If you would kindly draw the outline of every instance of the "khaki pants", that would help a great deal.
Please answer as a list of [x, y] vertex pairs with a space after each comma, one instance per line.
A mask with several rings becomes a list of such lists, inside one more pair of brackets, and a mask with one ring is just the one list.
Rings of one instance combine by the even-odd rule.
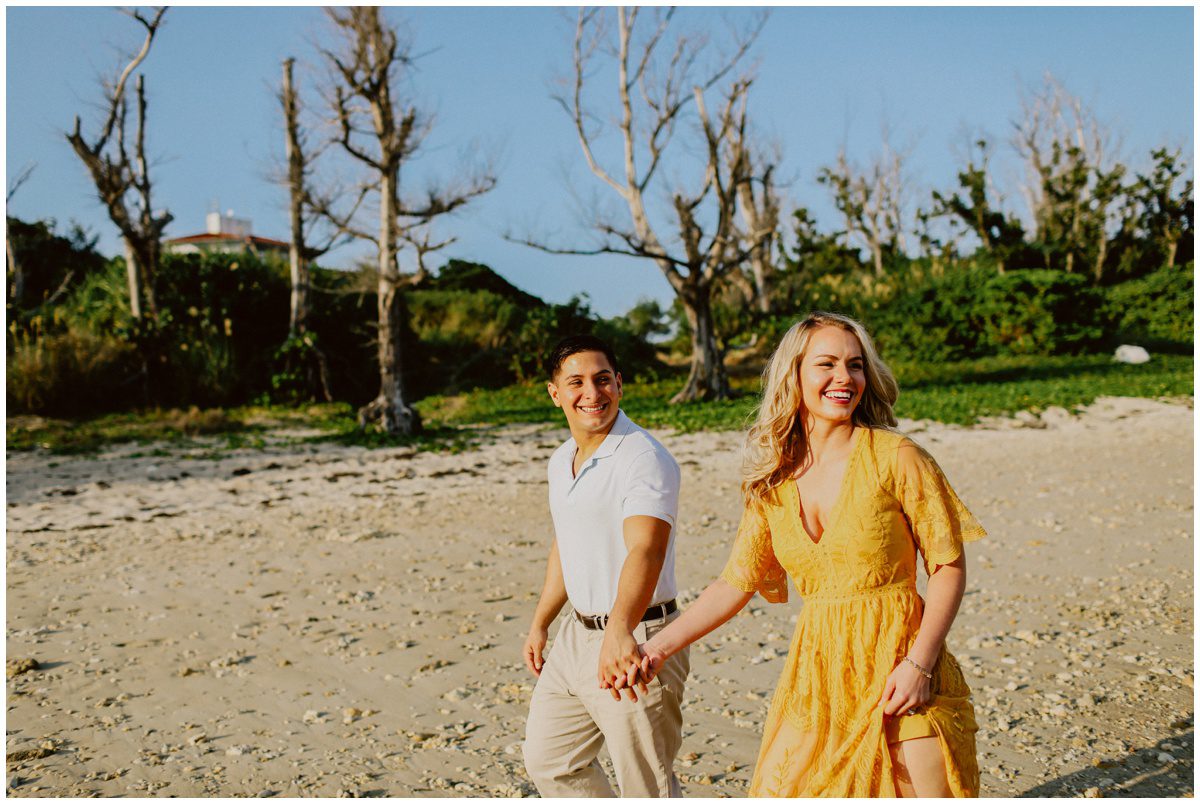
[[[636, 703], [613, 700], [610, 691], [598, 687], [597, 672], [604, 632], [585, 629], [572, 614], [560, 627], [533, 693], [526, 728], [524, 758], [527, 771], [543, 797], [614, 797], [613, 791], [596, 757], [602, 745], [606, 745], [614, 766], [620, 793], [626, 797], [681, 797], [681, 790], [672, 766], [682, 741], [681, 701], [690, 663], [687, 649], [671, 657]], [[676, 617], [678, 612], [667, 619], [639, 624], [632, 634], [641, 644]]]

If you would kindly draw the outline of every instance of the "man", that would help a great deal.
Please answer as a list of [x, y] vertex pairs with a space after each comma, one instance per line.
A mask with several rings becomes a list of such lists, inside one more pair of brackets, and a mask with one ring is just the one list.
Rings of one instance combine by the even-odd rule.
[[[591, 796], [612, 797], [614, 793], [596, 758], [602, 744], [607, 744], [622, 797], [680, 797], [681, 791], [672, 766], [682, 740], [681, 698], [689, 667], [687, 652], [676, 653], [642, 692], [626, 685], [626, 674], [641, 660], [637, 647], [677, 616], [673, 527], [677, 513], [680, 470], [668, 450], [619, 410], [623, 384], [611, 347], [594, 336], [573, 336], [560, 341], [551, 354], [548, 392], [555, 405], [563, 410], [572, 436], [549, 458], [549, 500], [555, 531], [542, 591], [524, 648], [525, 663], [538, 678], [530, 706], [524, 748], [526, 769], [543, 797]], [[550, 655], [542, 660], [549, 627], [568, 600], [575, 611], [559, 628]]]

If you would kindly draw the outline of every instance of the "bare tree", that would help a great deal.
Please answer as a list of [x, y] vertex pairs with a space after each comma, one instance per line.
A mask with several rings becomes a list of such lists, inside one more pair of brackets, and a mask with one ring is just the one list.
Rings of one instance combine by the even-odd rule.
[[[336, 228], [324, 227], [323, 237], [315, 238], [314, 231], [325, 221], [315, 209], [311, 179], [315, 161], [321, 149], [309, 150], [307, 132], [301, 124], [301, 99], [294, 83], [294, 59], [288, 58], [283, 61], [283, 78], [278, 98], [284, 117], [286, 167], [281, 181], [288, 188], [290, 229], [289, 260], [291, 285], [289, 327], [289, 338], [302, 338], [314, 360], [305, 367], [309, 388], [318, 388], [326, 401], [332, 401], [328, 367], [324, 352], [309, 330], [308, 320], [311, 309], [311, 265], [321, 256], [350, 238]], [[348, 215], [354, 215], [366, 194], [361, 189]], [[331, 196], [338, 196], [338, 190], [331, 190]]]
[[856, 240], [869, 251], [876, 276], [884, 276], [886, 258], [905, 252], [905, 239], [903, 167], [905, 155], [891, 147], [888, 134], [885, 128], [882, 149], [866, 170], [860, 170], [848, 161], [844, 148], [840, 151], [834, 165], [822, 168], [818, 175], [818, 182], [831, 188], [835, 205], [843, 217], [847, 240], [852, 243]]
[[434, 241], [430, 225], [409, 229], [400, 234], [405, 243], [412, 247], [415, 253], [416, 270], [411, 276], [410, 280], [412, 285], [417, 285], [429, 278], [431, 273], [426, 262], [427, 256], [455, 243], [457, 238], [453, 237], [440, 241]]
[[289, 260], [291, 284], [289, 327], [289, 335], [302, 334], [307, 328], [310, 289], [309, 254], [305, 239], [305, 211], [307, 188], [308, 159], [304, 149], [299, 119], [299, 102], [293, 81], [294, 58], [286, 58], [283, 63], [283, 77], [279, 99], [284, 113], [285, 127], [285, 149], [287, 164], [287, 184], [289, 191], [289, 219], [290, 225]]
[[[10, 301], [19, 304], [23, 299], [25, 292], [25, 277], [21, 262], [16, 257], [8, 225], [6, 219], [6, 252], [8, 272], [11, 276]], [[28, 180], [36, 167], [36, 163], [30, 163], [23, 167], [18, 173], [16, 177], [8, 183], [6, 195], [6, 206], [10, 203], [13, 197]]]
[[986, 139], [980, 138], [972, 144], [966, 168], [957, 174], [961, 192], [943, 194], [935, 190], [932, 194], [934, 205], [933, 216], [945, 216], [963, 222], [978, 238], [982, 246], [995, 260], [998, 273], [1004, 274], [1011, 257], [1024, 248], [1024, 231], [1018, 220], [1002, 211], [1002, 201], [994, 185], [990, 167], [991, 149]]
[[419, 202], [403, 197], [400, 186], [401, 167], [416, 154], [429, 130], [429, 120], [412, 105], [401, 102], [393, 93], [403, 71], [414, 64], [410, 46], [401, 44], [395, 30], [385, 22], [378, 7], [346, 7], [326, 10], [341, 41], [339, 50], [321, 49], [333, 71], [331, 102], [340, 145], [347, 154], [369, 169], [372, 178], [363, 186], [377, 194], [379, 211], [378, 233], [374, 236], [354, 223], [354, 214], [338, 213], [328, 198], [314, 201], [315, 206], [343, 232], [373, 242], [378, 248], [378, 357], [381, 385], [378, 396], [358, 412], [360, 427], [374, 423], [390, 434], [412, 434], [420, 428], [419, 416], [404, 400], [401, 347], [402, 281], [396, 258], [404, 235], [438, 216], [452, 211], [494, 187], [495, 179], [488, 171], [465, 180], [460, 186], [440, 190], [430, 189]]
[[149, 54], [154, 37], [161, 25], [166, 8], [160, 6], [150, 18], [137, 9], [124, 11], [145, 29], [145, 38], [140, 50], [135, 54], [113, 82], [105, 86], [106, 117], [98, 135], [90, 141], [82, 134], [80, 117], [75, 118], [73, 131], [65, 136], [86, 167], [111, 220], [120, 229], [125, 251], [131, 315], [136, 319], [142, 318], [142, 297], [144, 293], [148, 315], [157, 320], [157, 308], [154, 287], [159, 262], [162, 232], [173, 217], [168, 211], [155, 211], [151, 202], [151, 183], [145, 149], [146, 100], [143, 75], [138, 74], [135, 81], [136, 129], [132, 144], [127, 141], [128, 82]]
[[[731, 392], [714, 327], [712, 303], [717, 284], [774, 234], [749, 227], [751, 240], [743, 240], [737, 228], [738, 200], [744, 186], [754, 181], [752, 161], [744, 151], [750, 76], [735, 76], [724, 85], [722, 106], [714, 116], [706, 106], [706, 93], [726, 81], [762, 29], [766, 17], [759, 17], [750, 31], [736, 37], [732, 54], [702, 75], [698, 63], [707, 43], [704, 36], [680, 34], [668, 51], [664, 40], [674, 11], [659, 12], [650, 34], [634, 42], [639, 9], [617, 8], [616, 85], [620, 116], [615, 125], [624, 149], [621, 172], [606, 170], [593, 148], [603, 130], [591, 124], [599, 117], [585, 105], [584, 92], [593, 58], [609, 38], [600, 9], [579, 11], [574, 41], [573, 75], [567, 92], [555, 98], [573, 121], [582, 152], [591, 172], [612, 189], [624, 203], [630, 216], [628, 225], [598, 214], [593, 224], [602, 239], [594, 249], [561, 249], [527, 239], [522, 242], [554, 254], [623, 254], [653, 261], [663, 273], [683, 308], [690, 331], [692, 352], [688, 380], [671, 402], [726, 398]], [[698, 186], [691, 191], [676, 187], [670, 190], [675, 231], [670, 248], [653, 223], [644, 198], [660, 173], [673, 133], [693, 104], [701, 138]], [[672, 154], [681, 157], [687, 148], [679, 147]]]
[[1054, 77], [1047, 72], [1040, 88], [1022, 100], [1021, 116], [1014, 123], [1012, 144], [1024, 162], [1027, 179], [1022, 187], [1034, 224], [1034, 237], [1046, 253], [1048, 267], [1051, 257], [1061, 253], [1064, 270], [1073, 272], [1079, 259], [1090, 259], [1092, 275], [1098, 280], [1102, 274], [1108, 250], [1109, 231], [1114, 223], [1111, 206], [1120, 193], [1124, 167], [1114, 162], [1109, 132], [1079, 98], [1073, 95]]
[[753, 163], [759, 161], [758, 167], [752, 164], [743, 169], [732, 165], [729, 171], [748, 173], [752, 179], [739, 184], [738, 202], [742, 223], [738, 233], [740, 241], [751, 244], [749, 255], [750, 274], [753, 282], [751, 300], [761, 314], [768, 315], [772, 308], [771, 293], [775, 270], [774, 251], [779, 226], [780, 200], [774, 181], [775, 166], [780, 159], [776, 152], [769, 161], [765, 156], [765, 151], [747, 144], [743, 118], [743, 128], [736, 134], [740, 144], [730, 153]]

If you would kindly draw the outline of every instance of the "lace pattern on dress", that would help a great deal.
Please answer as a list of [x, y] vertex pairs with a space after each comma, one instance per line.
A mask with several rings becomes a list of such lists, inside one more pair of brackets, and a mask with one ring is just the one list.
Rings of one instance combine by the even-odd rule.
[[896, 493], [924, 559], [927, 575], [938, 566], [951, 563], [961, 556], [963, 544], [983, 538], [987, 534], [976, 518], [963, 504], [934, 459], [915, 443], [905, 440], [897, 450], [896, 467]]
[[720, 577], [733, 587], [747, 593], [757, 592], [770, 603], [784, 603], [788, 601], [787, 577], [774, 552], [769, 524], [764, 513], [748, 503], [743, 513], [730, 557]]

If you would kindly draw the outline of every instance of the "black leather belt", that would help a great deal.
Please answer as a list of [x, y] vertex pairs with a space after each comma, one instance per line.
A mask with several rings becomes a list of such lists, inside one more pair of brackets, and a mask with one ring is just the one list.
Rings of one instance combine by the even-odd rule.
[[[640, 622], [645, 622], [662, 619], [676, 612], [678, 608], [676, 601], [672, 599], [664, 603], [654, 605], [647, 609]], [[598, 615], [594, 616], [582, 615], [575, 611], [575, 617], [584, 627], [590, 630], [603, 630], [609, 619], [609, 615]]]

